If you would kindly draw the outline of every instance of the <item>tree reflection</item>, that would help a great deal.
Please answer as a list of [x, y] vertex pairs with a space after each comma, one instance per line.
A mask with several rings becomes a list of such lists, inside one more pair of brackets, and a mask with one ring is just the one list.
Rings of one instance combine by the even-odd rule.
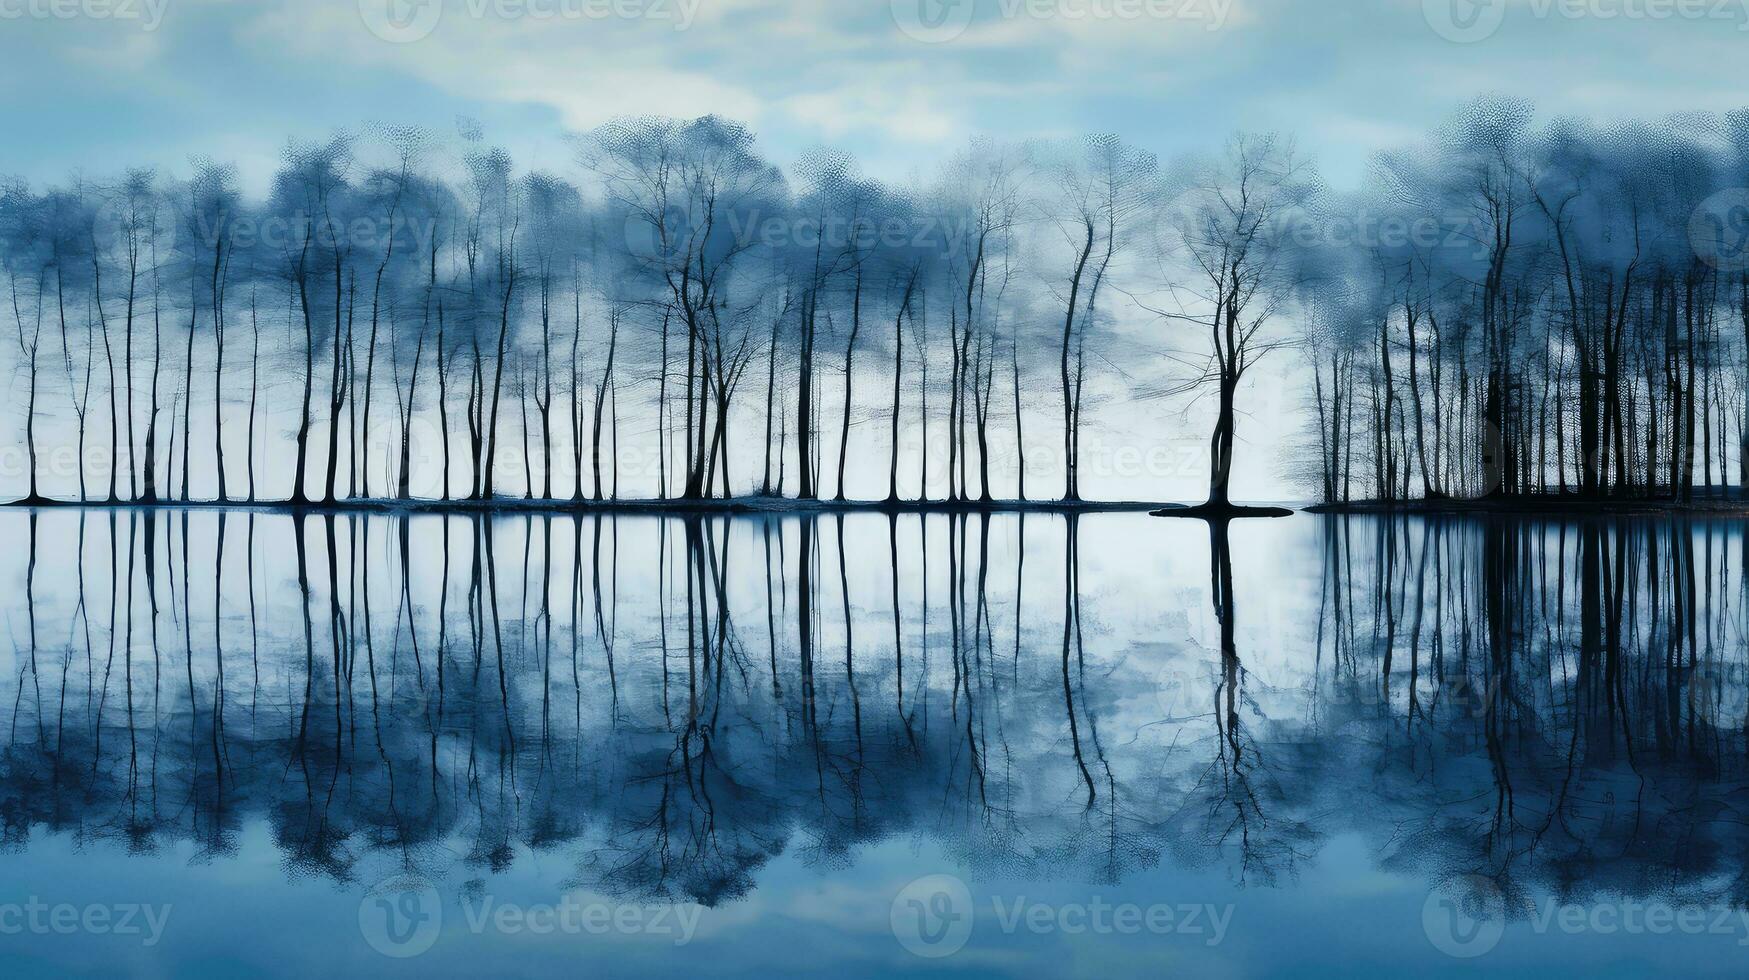
[[[1273, 555], [1234, 544], [1238, 526], [1207, 522], [1208, 572], [1134, 610], [1099, 575], [1111, 556], [1081, 543], [1103, 517], [964, 514], [789, 517], [356, 516], [113, 511], [19, 516], [23, 540], [0, 782], [4, 842], [24, 849], [36, 828], [145, 852], [186, 840], [202, 861], [230, 860], [250, 823], [266, 823], [291, 872], [351, 880], [366, 860], [477, 877], [503, 871], [531, 852], [564, 856], [577, 886], [715, 904], [748, 894], [772, 858], [789, 850], [819, 867], [842, 867], [876, 841], [926, 834], [966, 861], [1109, 881], [1161, 860], [1222, 865], [1243, 882], [1279, 882], [1334, 833], [1360, 833], [1384, 866], [1431, 877], [1480, 873], [1511, 894], [1678, 891], [1742, 904], [1745, 860], [1736, 827], [1749, 753], [1743, 607], [1749, 540], [1729, 524], [1673, 520], [1560, 522], [1340, 517], [1309, 519], [1318, 582], [1305, 619], [1265, 646]], [[1169, 662], [1192, 671], [1189, 717], [1158, 708], [1159, 669]], [[1212, 611], [1206, 648], [1178, 625]]]

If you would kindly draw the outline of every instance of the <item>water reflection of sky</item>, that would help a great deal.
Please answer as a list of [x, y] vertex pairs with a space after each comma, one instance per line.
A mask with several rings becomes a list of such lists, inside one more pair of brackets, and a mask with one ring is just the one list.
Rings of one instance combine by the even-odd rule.
[[[780, 858], [745, 902], [703, 911], [690, 941], [677, 945], [666, 935], [500, 933], [490, 926], [476, 932], [451, 882], [442, 882], [444, 931], [428, 954], [401, 960], [382, 957], [358, 935], [358, 886], [288, 876], [264, 827], [247, 833], [237, 856], [224, 864], [191, 863], [188, 846], [115, 861], [49, 837], [5, 858], [9, 894], [18, 894], [27, 880], [55, 882], [36, 891], [46, 900], [125, 901], [143, 894], [171, 906], [163, 939], [151, 949], [132, 938], [8, 935], [4, 955], [12, 975], [128, 974], [143, 975], [307, 975], [327, 969], [338, 975], [475, 976], [509, 972], [524, 976], [598, 969], [616, 976], [668, 976], [679, 970], [709, 969], [713, 975], [780, 976], [829, 971], [841, 976], [922, 975], [1106, 975], [1186, 969], [1205, 976], [1308, 975], [1401, 975], [1403, 970], [1451, 976], [1482, 966], [1492, 973], [1529, 976], [1581, 970], [1597, 976], [1640, 976], [1663, 971], [1727, 975], [1749, 933], [1740, 920], [1719, 935], [1538, 932], [1533, 921], [1514, 921], [1484, 961], [1448, 959], [1430, 947], [1421, 922], [1427, 887], [1419, 877], [1378, 871], [1365, 843], [1354, 834], [1333, 838], [1291, 885], [1240, 889], [1218, 869], [1152, 868], [1113, 886], [956, 871], [972, 884], [977, 921], [963, 950], [940, 960], [917, 959], [893, 938], [889, 898], [925, 870], [957, 867], [937, 849], [896, 841], [869, 848], [852, 868], [832, 872]], [[991, 903], [1018, 900], [1047, 905], [1197, 903], [1232, 907], [1226, 938], [1211, 947], [1202, 936], [1006, 932]], [[529, 854], [492, 883], [493, 898], [525, 907], [557, 903], [565, 890], [561, 865]]]
[[[0, 956], [22, 972], [299, 973], [340, 959], [353, 971], [534, 974], [595, 967], [620, 975], [797, 973], [1092, 974], [1178, 968], [1214, 975], [1554, 970], [1725, 972], [1749, 939], [1741, 895], [1744, 731], [1741, 536], [1725, 524], [1514, 525], [1313, 519], [1235, 524], [1224, 542], [1203, 523], [1120, 516], [973, 519], [680, 522], [447, 521], [435, 518], [308, 519], [300, 542], [289, 517], [228, 515], [222, 559], [217, 515], [145, 516], [61, 513], [0, 515], [20, 547], [9, 560], [0, 803], [6, 832], [0, 904], [169, 905], [163, 939], [7, 927], [0, 908]], [[948, 937], [953, 955], [920, 957], [907, 900], [944, 915], [922, 942]], [[397, 909], [442, 925], [432, 936], [386, 935], [370, 917]], [[566, 897], [601, 929], [536, 925]], [[965, 889], [934, 904], [942, 874]]]

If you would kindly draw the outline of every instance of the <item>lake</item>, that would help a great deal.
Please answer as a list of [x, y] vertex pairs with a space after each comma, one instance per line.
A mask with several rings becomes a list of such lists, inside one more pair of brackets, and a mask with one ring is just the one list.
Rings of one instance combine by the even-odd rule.
[[203, 510], [60, 510], [0, 512], [7, 642], [0, 645], [0, 961], [9, 975], [518, 975], [988, 975], [1173, 973], [1206, 976], [1441, 973], [1739, 974], [1749, 944], [1748, 538], [1738, 522], [1673, 519], [1544, 520], [1301, 516], [1217, 525], [1128, 514], [750, 517], [339, 515]]

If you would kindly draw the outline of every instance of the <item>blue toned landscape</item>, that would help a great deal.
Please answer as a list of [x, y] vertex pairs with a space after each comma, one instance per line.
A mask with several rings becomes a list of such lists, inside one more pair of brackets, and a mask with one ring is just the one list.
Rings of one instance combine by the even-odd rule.
[[1749, 178], [1748, 0], [0, 0], [0, 816], [0, 977], [1061, 977], [1740, 976], [1749, 953]]

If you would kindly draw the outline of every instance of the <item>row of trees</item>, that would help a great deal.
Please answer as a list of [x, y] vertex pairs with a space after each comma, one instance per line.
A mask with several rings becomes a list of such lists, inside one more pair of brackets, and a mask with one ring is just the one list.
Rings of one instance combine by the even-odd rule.
[[1313, 374], [1318, 488], [1326, 500], [1542, 493], [1690, 497], [1697, 491], [1749, 482], [1749, 399], [1745, 399], [1745, 355], [1749, 350], [1749, 138], [1749, 113], [1599, 126], [1564, 119], [1537, 125], [1525, 103], [1492, 100], [1475, 104], [1421, 147], [1378, 157], [1367, 187], [1351, 204], [1364, 226], [1328, 284], [1312, 293], [1304, 352]]
[[[1736, 260], [1749, 209], [1729, 192], [1749, 159], [1749, 121], [1700, 118], [1600, 129], [1565, 121], [1534, 128], [1524, 104], [1480, 101], [1420, 149], [1381, 155], [1361, 192], [1335, 195], [1280, 137], [1235, 136], [1216, 154], [1166, 163], [1113, 136], [1015, 146], [976, 141], [927, 180], [883, 185], [838, 152], [812, 151], [786, 172], [761, 156], [748, 129], [720, 119], [626, 119], [579, 137], [570, 173], [522, 172], [468, 126], [453, 141], [408, 128], [289, 146], [267, 196], [246, 199], [234, 169], [198, 159], [185, 179], [145, 170], [38, 192], [15, 180], [0, 195], [0, 220], [31, 501], [43, 501], [42, 458], [71, 446], [79, 498], [99, 500], [618, 497], [627, 459], [652, 461], [626, 474], [630, 494], [699, 499], [744, 494], [847, 497], [850, 462], [882, 455], [886, 499], [927, 499], [943, 453], [948, 500], [989, 502], [998, 492], [991, 459], [1013, 452], [1016, 493], [1081, 498], [1082, 435], [1101, 400], [1180, 396], [1211, 409], [1209, 502], [1227, 505], [1245, 381], [1258, 362], [1284, 345], [1302, 349], [1317, 452], [1308, 474], [1325, 498], [1534, 492], [1689, 493], [1749, 459], [1741, 354], [1749, 342], [1749, 280]], [[1047, 433], [1051, 459], [1027, 458]]]
[[[1288, 145], [1272, 140], [1236, 140], [1225, 156], [1165, 174], [1152, 156], [1113, 137], [1021, 146], [974, 143], [930, 181], [898, 188], [864, 177], [846, 155], [817, 150], [786, 173], [760, 156], [747, 129], [719, 119], [625, 119], [578, 138], [574, 174], [517, 173], [509, 157], [468, 132], [450, 144], [411, 128], [288, 148], [266, 200], [246, 201], [234, 169], [199, 160], [186, 180], [138, 169], [109, 185], [81, 181], [39, 193], [15, 181], [3, 196], [7, 291], [17, 331], [29, 501], [45, 499], [38, 471], [46, 442], [77, 446], [79, 497], [111, 501], [282, 496], [294, 502], [415, 495], [487, 500], [507, 494], [598, 499], [619, 494], [623, 439], [653, 444], [655, 494], [700, 499], [749, 493], [846, 498], [853, 438], [886, 441], [886, 498], [928, 497], [931, 442], [945, 455], [949, 500], [993, 499], [992, 457], [1012, 446], [1020, 464], [1015, 493], [1026, 496], [1028, 424], [1057, 430], [1056, 494], [1080, 498], [1080, 443], [1091, 367], [1120, 347], [1117, 274], [1163, 275], [1162, 256], [1181, 252], [1207, 280], [1207, 289], [1178, 289], [1161, 313], [1207, 329], [1222, 408], [1212, 497], [1226, 500], [1236, 391], [1262, 311], [1262, 248], [1246, 256], [1263, 210], [1230, 212], [1231, 194], [1278, 197], [1302, 177]], [[1208, 194], [1204, 209], [1162, 226], [1164, 193], [1192, 183]], [[264, 481], [263, 460], [284, 444], [292, 460], [284, 489]], [[270, 393], [289, 389], [295, 406], [271, 405]], [[1105, 370], [1106, 390], [1129, 380]]]

